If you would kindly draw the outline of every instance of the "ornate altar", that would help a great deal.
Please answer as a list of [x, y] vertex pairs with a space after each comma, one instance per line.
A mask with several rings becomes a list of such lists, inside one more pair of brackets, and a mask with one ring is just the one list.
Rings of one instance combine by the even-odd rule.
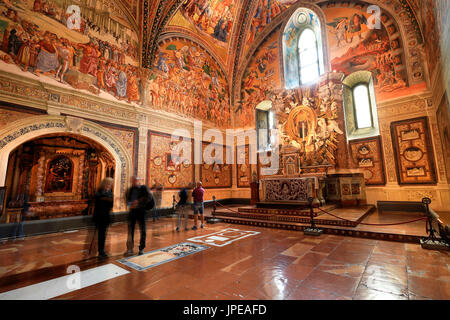
[[296, 202], [302, 204], [306, 204], [309, 197], [316, 198], [316, 191], [318, 188], [318, 182], [317, 178], [311, 177], [306, 178], [270, 178], [262, 180], [263, 198], [264, 202]]
[[11, 221], [20, 217], [19, 213], [25, 201], [29, 201], [31, 214], [26, 217], [28, 219], [44, 219], [91, 214], [93, 210], [93, 198], [98, 185], [105, 176], [113, 176], [115, 163], [113, 158], [106, 150], [90, 141], [85, 141], [79, 137], [50, 135], [26, 143], [11, 154], [10, 167], [8, 173], [7, 183], [12, 186], [7, 211]]

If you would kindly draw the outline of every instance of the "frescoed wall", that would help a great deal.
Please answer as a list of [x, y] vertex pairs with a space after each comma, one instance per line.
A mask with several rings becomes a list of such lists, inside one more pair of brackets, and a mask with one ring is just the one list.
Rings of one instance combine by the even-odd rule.
[[258, 0], [258, 3], [250, 24], [250, 28], [247, 39], [246, 44], [246, 48], [247, 50], [256, 38], [266, 26], [272, 22], [274, 18], [289, 7], [289, 3], [295, 2], [296, 1], [276, 0]]
[[190, 30], [197, 34], [205, 40], [211, 42], [217, 54], [221, 57], [224, 62], [227, 60], [227, 52], [235, 23], [237, 11], [240, 6], [240, 1], [232, 0], [186, 0], [178, 11], [169, 23], [169, 26], [173, 26], [182, 28], [186, 30]]
[[428, 58], [429, 71], [431, 76], [435, 75], [436, 68], [441, 57], [440, 41], [439, 40], [440, 36], [438, 28], [438, 23], [436, 20], [436, 0], [421, 0], [422, 10], [422, 25], [424, 29], [424, 33], [426, 34], [425, 41], [426, 46], [425, 46]]
[[231, 125], [230, 120], [229, 89], [224, 73], [213, 58], [207, 52], [194, 42], [179, 38], [162, 41], [160, 45], [149, 87], [152, 109], [174, 113], [186, 117], [206, 121], [220, 127], [227, 127]]
[[363, 70], [372, 72], [375, 85], [375, 89], [378, 94], [389, 93], [407, 87], [407, 77], [406, 70], [401, 70], [404, 63], [402, 45], [401, 39], [397, 37], [392, 40], [392, 36], [399, 32], [395, 24], [391, 24], [386, 28], [382, 22], [379, 29], [375, 28], [370, 19], [372, 15], [362, 10], [350, 8], [328, 8], [323, 10], [327, 19], [328, 37], [331, 66], [332, 70], [348, 75], [354, 72]]
[[269, 36], [265, 42], [257, 51], [245, 72], [241, 88], [241, 99], [242, 101], [241, 108], [236, 116], [236, 127], [251, 127], [255, 125], [255, 107], [261, 102], [267, 99], [269, 94], [274, 90], [280, 88], [280, 77], [279, 56], [278, 41], [279, 33], [276, 31]]
[[132, 30], [123, 12], [115, 5], [107, 1], [92, 2], [59, 0], [55, 1], [29, 0], [27, 1], [4, 2], [0, 4], [0, 38], [2, 42], [0, 49], [0, 69], [59, 86], [82, 90], [110, 100], [122, 100], [129, 103], [140, 102], [140, 93], [138, 39], [136, 32]]
[[441, 62], [444, 67], [443, 70], [444, 86], [446, 89], [447, 95], [447, 99], [450, 101], [450, 41], [450, 2], [445, 0], [435, 0], [435, 12], [437, 23], [437, 35], [440, 39], [440, 43], [441, 53], [442, 58]]

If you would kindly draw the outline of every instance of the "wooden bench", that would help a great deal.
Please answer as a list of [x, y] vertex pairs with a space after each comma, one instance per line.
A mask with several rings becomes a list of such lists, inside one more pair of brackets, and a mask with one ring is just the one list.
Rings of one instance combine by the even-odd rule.
[[425, 208], [422, 202], [414, 201], [377, 201], [377, 204], [378, 212], [381, 213], [384, 211], [401, 211], [416, 212], [425, 213]]

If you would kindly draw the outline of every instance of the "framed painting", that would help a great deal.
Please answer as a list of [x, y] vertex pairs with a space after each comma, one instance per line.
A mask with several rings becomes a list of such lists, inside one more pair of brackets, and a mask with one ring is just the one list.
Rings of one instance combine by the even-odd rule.
[[204, 155], [205, 148], [208, 146], [214, 146], [211, 156], [215, 157], [215, 150], [221, 150], [222, 154], [222, 164], [218, 163], [205, 163], [205, 159], [202, 160], [202, 165], [200, 165], [200, 175], [203, 187], [206, 188], [225, 188], [232, 187], [232, 166], [226, 163], [226, 148], [222, 145], [220, 145], [208, 142], [202, 142], [202, 155]]
[[394, 150], [398, 181], [399, 185], [412, 184], [437, 184], [434, 160], [433, 149], [428, 127], [428, 117], [421, 117], [419, 118], [400, 121], [391, 123], [391, 133]]
[[236, 170], [237, 188], [246, 188], [250, 187], [251, 177], [251, 167], [249, 159], [250, 158], [249, 149], [249, 145], [244, 145], [240, 146], [236, 146]]
[[353, 140], [349, 142], [351, 155], [353, 161], [357, 168], [359, 168], [363, 170], [366, 185], [385, 185], [386, 183], [384, 164], [381, 140], [380, 135], [375, 137]]
[[[185, 139], [186, 142], [172, 141], [171, 135], [150, 131], [148, 139], [147, 181], [147, 185], [151, 187], [155, 185], [163, 184], [164, 189], [173, 189], [188, 188], [194, 181], [193, 148], [193, 144], [191, 139]], [[183, 143], [187, 144], [180, 146], [183, 148], [180, 155], [176, 157], [172, 154], [172, 150]]]

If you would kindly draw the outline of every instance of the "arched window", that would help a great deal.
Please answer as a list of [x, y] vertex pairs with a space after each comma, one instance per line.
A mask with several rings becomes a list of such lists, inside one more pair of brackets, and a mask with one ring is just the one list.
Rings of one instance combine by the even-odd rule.
[[353, 96], [357, 129], [362, 129], [366, 128], [373, 127], [372, 113], [368, 85], [365, 83], [360, 83], [353, 88]]
[[283, 52], [284, 78], [286, 90], [300, 87], [301, 85], [310, 84], [317, 80], [325, 72], [324, 63], [325, 60], [323, 50], [322, 27], [318, 15], [312, 10], [305, 8], [299, 8], [294, 13], [286, 25], [283, 34]]
[[314, 81], [319, 77], [320, 73], [318, 51], [317, 39], [315, 33], [310, 29], [306, 27], [300, 35], [298, 44], [299, 50], [300, 79], [302, 84], [310, 83]]
[[347, 139], [350, 140], [375, 136], [379, 135], [379, 128], [376, 104], [374, 86], [371, 71], [358, 71], [345, 78], [343, 82], [344, 107], [347, 133]]
[[271, 129], [275, 129], [275, 122], [274, 113], [272, 109], [271, 111], [272, 106], [272, 102], [268, 100], [260, 103], [256, 108], [256, 123], [257, 133], [258, 147], [258, 151], [264, 151], [269, 149], [273, 146], [274, 142], [274, 137], [270, 135]]

